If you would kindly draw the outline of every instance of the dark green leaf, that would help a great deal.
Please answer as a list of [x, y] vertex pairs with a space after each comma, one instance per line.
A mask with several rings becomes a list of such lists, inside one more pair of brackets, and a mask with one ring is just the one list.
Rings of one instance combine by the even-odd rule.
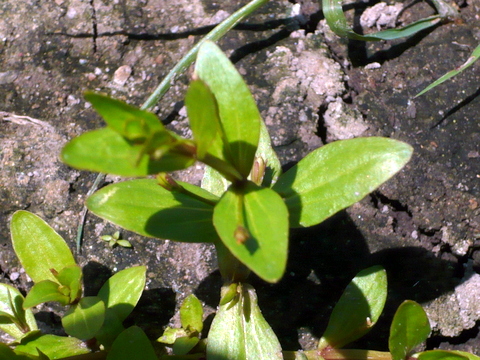
[[66, 294], [60, 292], [58, 288], [62, 286], [55, 282], [49, 280], [45, 280], [35, 284], [27, 295], [24, 302], [24, 308], [29, 308], [45, 302], [51, 302], [56, 301], [63, 305], [68, 305], [70, 302], [70, 292], [69, 288]]
[[224, 145], [224, 153], [230, 155], [225, 157], [230, 160], [232, 165], [246, 178], [250, 172], [259, 139], [261, 117], [254, 100], [247, 86], [233, 65], [222, 51], [212, 42], [207, 41], [200, 47], [197, 57], [195, 70], [198, 77], [206, 83], [217, 101], [221, 127], [226, 141]]
[[112, 347], [107, 356], [107, 360], [157, 360], [154, 350], [149, 340], [143, 331], [138, 326], [132, 326], [121, 333], [114, 342]]
[[24, 310], [23, 306], [24, 302], [24, 298], [19, 290], [9, 285], [0, 283], [0, 308], [1, 314], [0, 329], [16, 339], [21, 338], [26, 332], [38, 329], [35, 319], [31, 310], [30, 309]]
[[342, 2], [337, 0], [323, 0], [322, 7], [323, 13], [331, 30], [341, 37], [345, 37], [356, 40], [369, 41], [388, 40], [392, 40], [413, 35], [418, 32], [429, 28], [437, 24], [441, 21], [441, 16], [433, 16], [417, 21], [402, 28], [384, 30], [373, 34], [365, 35], [361, 35], [356, 33], [347, 25], [347, 21], [342, 9]]
[[145, 286], [146, 276], [146, 266], [137, 266], [122, 270], [109, 278], [99, 291], [98, 296], [105, 304], [107, 311], [113, 311], [121, 322], [129, 315], [136, 305], [141, 296]]
[[180, 309], [180, 317], [182, 328], [186, 329], [190, 331], [201, 332], [203, 328], [203, 308], [201, 303], [195, 295], [191, 294], [184, 300]]
[[387, 280], [385, 270], [379, 266], [375, 266], [359, 272], [348, 286], [335, 306], [332, 313], [326, 330], [318, 345], [319, 351], [327, 347], [340, 348], [349, 343], [363, 336], [374, 326], [382, 312], [385, 302], [387, 294]]
[[295, 227], [316, 225], [337, 212], [357, 202], [390, 178], [402, 168], [409, 160], [413, 150], [411, 146], [405, 143], [387, 138], [371, 137], [338, 141], [324, 146], [309, 154], [297, 164], [280, 177], [273, 187], [284, 199], [290, 214], [290, 226]]
[[47, 223], [37, 216], [27, 211], [18, 211], [14, 213], [11, 222], [11, 231], [12, 241], [15, 252], [26, 272], [34, 282], [39, 282], [45, 280], [49, 280], [58, 282], [50, 270], [53, 269], [58, 272], [66, 267], [75, 265], [75, 261], [71, 252], [67, 245], [61, 236], [56, 233]]
[[66, 313], [62, 319], [62, 324], [67, 334], [83, 340], [87, 340], [93, 338], [103, 325], [105, 317], [105, 303], [98, 297], [84, 297], [76, 304], [71, 307]]
[[147, 236], [186, 242], [214, 242], [218, 237], [212, 223], [213, 207], [189, 196], [175, 191], [171, 192], [158, 185], [155, 180], [143, 179], [114, 184], [103, 188], [87, 200], [87, 206], [93, 213], [126, 229]]
[[215, 207], [213, 221], [219, 235], [222, 241], [232, 254], [264, 280], [272, 282], [278, 281], [282, 276], [285, 270], [288, 248], [288, 211], [281, 197], [271, 189], [259, 187], [251, 182], [247, 182], [240, 187], [231, 186]]
[[263, 317], [257, 303], [257, 298], [254, 288], [247, 284], [239, 284], [239, 299], [234, 304], [230, 303], [220, 306], [213, 321], [208, 335], [207, 356], [208, 360], [224, 360], [228, 359], [243, 360], [251, 359], [274, 360], [278, 360], [283, 359], [280, 345], [273, 331]]
[[39, 350], [51, 359], [62, 359], [66, 357], [79, 355], [89, 353], [90, 351], [82, 340], [77, 339], [77, 338], [52, 335], [48, 334], [49, 335], [36, 334], [36, 335], [27, 337], [21, 340], [21, 344], [15, 348], [15, 352], [20, 353], [24, 353], [39, 356]]
[[184, 155], [174, 152], [169, 148], [167, 153], [163, 153], [161, 157], [150, 156], [148, 152], [155, 150], [150, 149], [146, 149], [144, 145], [139, 145], [133, 144], [125, 139], [120, 134], [109, 128], [102, 129], [88, 132], [72, 140], [63, 148], [61, 156], [63, 161], [67, 164], [75, 168], [99, 172], [109, 173], [124, 176], [129, 176], [136, 177], [184, 169], [188, 167], [194, 163], [194, 159], [190, 156]]
[[389, 349], [393, 360], [403, 360], [410, 356], [413, 349], [426, 340], [430, 332], [430, 327], [428, 318], [422, 307], [418, 303], [408, 300], [401, 304], [395, 314], [390, 328]]
[[199, 341], [199, 337], [193, 337], [183, 336], [185, 337], [180, 337], [176, 339], [174, 344], [173, 345], [173, 351], [175, 355], [185, 355], [197, 345]]
[[105, 95], [91, 92], [85, 92], [85, 99], [91, 103], [96, 111], [101, 115], [109, 126], [118, 133], [128, 139], [133, 140], [137, 140], [146, 139], [151, 131], [155, 131], [164, 129], [164, 127], [155, 114], [135, 107], [118, 100], [109, 97]]
[[191, 129], [197, 144], [197, 154], [199, 159], [202, 159], [210, 147], [217, 134], [220, 133], [220, 121], [218, 115], [218, 110], [216, 101], [214, 96], [206, 84], [200, 80], [195, 80], [190, 83], [189, 88], [185, 97], [185, 103], [187, 110]]

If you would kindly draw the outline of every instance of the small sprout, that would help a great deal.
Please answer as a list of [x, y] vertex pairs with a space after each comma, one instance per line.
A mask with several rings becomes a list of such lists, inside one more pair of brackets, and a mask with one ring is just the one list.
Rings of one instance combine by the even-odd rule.
[[250, 235], [248, 231], [246, 228], [240, 225], [239, 224], [235, 230], [234, 235], [234, 236], [236, 240], [237, 244], [243, 244], [247, 241], [250, 236]]
[[120, 239], [120, 233], [121, 232], [117, 231], [112, 235], [105, 235], [101, 236], [101, 240], [108, 242], [108, 243], [110, 247], [114, 247], [115, 245], [119, 245], [123, 247], [128, 248], [132, 247], [131, 243], [128, 240]]
[[261, 185], [265, 172], [266, 168], [266, 164], [265, 160], [261, 157], [256, 157], [254, 161], [253, 166], [251, 172], [251, 181], [258, 185]]
[[158, 183], [158, 184], [164, 188], [169, 191], [178, 191], [182, 189], [182, 186], [177, 183], [173, 178], [173, 177], [166, 173], [159, 173], [156, 178]]

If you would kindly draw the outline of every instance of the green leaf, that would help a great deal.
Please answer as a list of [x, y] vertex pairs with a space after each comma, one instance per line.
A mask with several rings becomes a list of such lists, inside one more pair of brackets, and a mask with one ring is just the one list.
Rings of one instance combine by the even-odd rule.
[[208, 360], [223, 360], [227, 359], [244, 360], [250, 359], [277, 360], [283, 359], [280, 344], [273, 331], [263, 317], [258, 306], [256, 293], [252, 286], [248, 284], [239, 284], [239, 294], [238, 301], [220, 306], [213, 321], [208, 335], [207, 354]]
[[36, 356], [29, 354], [17, 354], [7, 345], [3, 343], [0, 343], [0, 360], [49, 360], [48, 358], [43, 355], [37, 356]]
[[172, 328], [167, 326], [162, 335], [162, 336], [157, 339], [157, 342], [165, 343], [166, 344], [173, 345], [175, 342], [177, 338], [187, 336], [185, 329], [181, 328], [180, 329], [176, 328]]
[[174, 191], [170, 192], [157, 184], [155, 180], [147, 179], [129, 181], [115, 184], [102, 188], [87, 200], [87, 206], [93, 213], [126, 229], [147, 236], [186, 242], [214, 242], [218, 237], [212, 223], [213, 211], [212, 205], [207, 204], [184, 194]]
[[197, 144], [197, 155], [199, 159], [202, 159], [210, 147], [215, 138], [220, 131], [220, 122], [218, 112], [217, 104], [214, 96], [206, 84], [201, 80], [195, 80], [190, 83], [189, 88], [185, 97], [185, 103], [192, 132]]
[[18, 211], [13, 214], [11, 222], [11, 231], [12, 241], [15, 252], [26, 272], [34, 282], [39, 282], [45, 280], [49, 280], [58, 282], [50, 270], [53, 269], [58, 272], [66, 267], [75, 265], [75, 261], [69, 248], [61, 236], [56, 233], [47, 223], [37, 216], [27, 211]]
[[340, 348], [349, 343], [365, 335], [375, 324], [378, 320], [384, 306], [387, 294], [387, 279], [385, 270], [379, 266], [374, 266], [358, 273], [357, 275], [350, 283], [335, 306], [324, 334], [319, 342], [318, 349], [321, 350], [327, 347]]
[[419, 353], [418, 358], [420, 360], [479, 360], [479, 357], [470, 353], [459, 351], [437, 350], [430, 350], [432, 351], [427, 351]]
[[464, 64], [453, 70], [447, 73], [435, 81], [420, 92], [413, 98], [415, 98], [423, 94], [439, 85], [451, 78], [462, 72], [467, 68], [477, 61], [480, 57], [480, 45], [478, 45]]
[[99, 291], [98, 296], [105, 304], [107, 311], [113, 311], [121, 322], [133, 311], [141, 296], [145, 286], [146, 276], [146, 266], [137, 266], [122, 270], [109, 278]]
[[195, 161], [193, 157], [170, 151], [162, 154], [162, 156], [156, 159], [147, 153], [153, 149], [146, 149], [144, 145], [133, 144], [112, 129], [108, 128], [91, 131], [73, 139], [63, 148], [61, 156], [63, 162], [75, 168], [97, 172], [101, 172], [125, 176], [137, 177], [166, 172], [184, 169], [192, 165]]
[[225, 140], [224, 151], [233, 166], [246, 178], [250, 172], [259, 140], [261, 117], [253, 97], [241, 76], [223, 52], [213, 42], [207, 41], [202, 44], [198, 52], [195, 71], [199, 78], [205, 82], [214, 95], [217, 102], [221, 126]]
[[199, 337], [195, 337], [183, 336], [185, 337], [180, 337], [176, 339], [173, 345], [173, 351], [175, 355], [185, 355], [189, 352], [197, 345], [199, 341]]
[[125, 329], [122, 323], [115, 313], [115, 312], [107, 308], [105, 310], [105, 318], [102, 326], [99, 331], [95, 334], [95, 338], [97, 339], [99, 343], [103, 345], [106, 350], [110, 349], [113, 343], [119, 334], [123, 332]]
[[266, 187], [271, 187], [275, 183], [282, 172], [281, 164], [278, 157], [271, 144], [271, 140], [267, 128], [265, 124], [262, 119], [261, 123], [260, 134], [260, 139], [257, 151], [254, 157], [260, 157], [265, 161], [266, 165], [266, 169], [262, 185]]
[[45, 280], [35, 284], [31, 289], [27, 295], [24, 302], [24, 308], [30, 308], [39, 304], [46, 302], [52, 302], [56, 301], [65, 306], [70, 303], [70, 292], [69, 288], [66, 294], [60, 292], [58, 288], [62, 286], [55, 282], [49, 280]]
[[94, 337], [103, 325], [105, 317], [105, 303], [98, 297], [84, 297], [76, 304], [72, 306], [66, 313], [62, 319], [62, 324], [67, 334], [83, 340], [88, 340]]
[[401, 304], [395, 314], [390, 328], [389, 345], [389, 349], [393, 360], [403, 360], [410, 356], [413, 349], [427, 339], [431, 329], [430, 328], [428, 317], [422, 307], [418, 303], [408, 300]]
[[285, 270], [288, 250], [288, 211], [283, 201], [277, 193], [270, 189], [260, 187], [251, 182], [246, 182], [240, 186], [231, 186], [215, 207], [214, 211], [213, 222], [222, 241], [232, 254], [264, 280], [271, 282], [276, 282], [281, 278]]
[[132, 326], [121, 333], [117, 338], [107, 356], [107, 360], [157, 360], [153, 347], [144, 332], [138, 326]]
[[164, 126], [159, 120], [156, 115], [148, 111], [142, 110], [118, 100], [109, 97], [105, 95], [91, 92], [86, 92], [84, 97], [104, 119], [110, 128], [126, 138], [133, 141], [144, 140], [154, 131], [163, 130]]
[[203, 308], [201, 303], [195, 295], [191, 294], [184, 300], [180, 309], [180, 317], [182, 328], [192, 331], [197, 332], [201, 332], [203, 328]]
[[53, 360], [56, 359], [62, 359], [70, 356], [74, 356], [89, 353], [90, 351], [82, 340], [76, 338], [51, 335], [36, 334], [22, 339], [21, 343], [15, 348], [15, 353], [24, 353], [38, 356], [40, 355], [39, 350]]
[[366, 41], [392, 40], [413, 35], [418, 32], [429, 28], [437, 24], [441, 21], [442, 17], [438, 15], [425, 18], [410, 24], [402, 28], [384, 30], [373, 34], [365, 35], [361, 35], [356, 33], [348, 26], [347, 21], [342, 9], [342, 2], [338, 0], [322, 0], [322, 10], [328, 25], [334, 33], [341, 37], [346, 37], [350, 39]]
[[290, 226], [295, 227], [316, 225], [337, 212], [357, 202], [390, 178], [402, 168], [409, 160], [413, 150], [411, 146], [405, 143], [387, 138], [371, 137], [337, 141], [324, 146], [312, 152], [279, 178], [273, 189], [279, 193], [284, 198], [290, 214]]
[[20, 339], [26, 333], [29, 331], [38, 329], [35, 319], [31, 310], [24, 310], [23, 306], [24, 302], [24, 298], [20, 291], [9, 285], [0, 283], [0, 329], [16, 339]]
[[69, 293], [70, 299], [69, 303], [72, 303], [78, 300], [81, 296], [82, 291], [82, 286], [81, 282], [82, 278], [82, 270], [79, 265], [70, 266], [63, 269], [56, 275], [54, 274], [60, 284], [61, 284], [69, 289]]

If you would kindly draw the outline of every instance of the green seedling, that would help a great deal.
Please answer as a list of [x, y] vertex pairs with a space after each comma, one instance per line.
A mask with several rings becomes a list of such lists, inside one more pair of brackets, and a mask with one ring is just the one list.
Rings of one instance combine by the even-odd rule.
[[121, 236], [119, 231], [117, 231], [112, 235], [106, 235], [100, 236], [101, 240], [108, 242], [109, 247], [113, 247], [117, 245], [127, 248], [131, 248], [132, 247], [131, 243], [127, 240], [122, 239], [120, 238]]
[[[58, 359], [90, 353], [84, 342], [93, 339], [93, 343], [106, 349], [111, 349], [115, 340], [125, 329], [122, 324], [138, 302], [144, 288], [146, 268], [142, 266], [125, 269], [112, 276], [102, 287], [97, 296], [82, 297], [82, 270], [75, 262], [70, 250], [63, 239], [47, 224], [37, 216], [25, 211], [18, 211], [13, 215], [11, 223], [13, 245], [20, 262], [35, 283], [25, 298], [16, 289], [4, 284], [0, 284], [0, 329], [11, 335], [15, 340], [13, 352], [19, 356], [26, 356], [27, 358]], [[39, 333], [31, 308], [42, 303], [54, 301], [68, 307], [61, 320], [65, 331], [71, 338]]]

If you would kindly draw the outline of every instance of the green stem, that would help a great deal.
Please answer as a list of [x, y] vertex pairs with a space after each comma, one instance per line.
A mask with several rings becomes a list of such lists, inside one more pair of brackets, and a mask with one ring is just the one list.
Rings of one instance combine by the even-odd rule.
[[217, 41], [242, 20], [264, 4], [268, 2], [268, 0], [253, 0], [234, 13], [218, 25], [193, 47], [173, 68], [162, 81], [151, 95], [142, 106], [141, 109], [151, 109], [160, 100], [169, 89], [171, 85], [179, 74], [183, 73], [194, 60], [199, 48], [206, 40]]

